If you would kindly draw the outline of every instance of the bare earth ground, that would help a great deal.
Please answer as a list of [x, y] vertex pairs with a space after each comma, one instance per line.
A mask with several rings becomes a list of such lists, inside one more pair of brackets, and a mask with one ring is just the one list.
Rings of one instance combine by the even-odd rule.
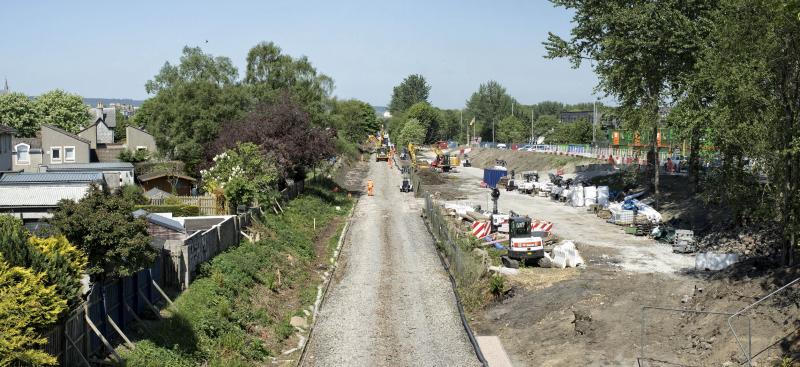
[[370, 162], [367, 177], [375, 181], [376, 196], [363, 196], [356, 207], [350, 232], [345, 244], [336, 276], [322, 307], [317, 323], [311, 337], [303, 365], [310, 366], [476, 366], [478, 362], [459, 319], [454, 292], [435, 252], [434, 245], [420, 217], [420, 208], [412, 195], [399, 192], [400, 174], [395, 170], [389, 170], [385, 162]]
[[[532, 267], [522, 269], [520, 275], [508, 278], [514, 290], [513, 296], [471, 316], [471, 324], [477, 335], [498, 335], [515, 366], [634, 366], [641, 352], [642, 306], [658, 306], [733, 313], [796, 277], [765, 270], [757, 264], [743, 263], [730, 270], [713, 274], [693, 271], [694, 255], [673, 254], [670, 247], [649, 239], [625, 234], [620, 227], [607, 223], [581, 208], [573, 208], [546, 199], [502, 191], [499, 206], [501, 211], [513, 211], [554, 222], [554, 231], [560, 238], [574, 240], [589, 266], [577, 269], [547, 269]], [[680, 365], [719, 366], [728, 361], [743, 362], [742, 355], [726, 322], [727, 316], [647, 310], [645, 318], [645, 366]], [[753, 353], [768, 347], [773, 341], [798, 330], [798, 291], [794, 289], [779, 300], [758, 308], [752, 316]], [[482, 173], [481, 169], [460, 167], [456, 173], [447, 174], [426, 188], [444, 200], [489, 205], [488, 190], [479, 188]], [[792, 347], [792, 342], [770, 348], [756, 358], [758, 365], [771, 365], [780, 353]], [[736, 333], [747, 335], [746, 319], [733, 320]]]

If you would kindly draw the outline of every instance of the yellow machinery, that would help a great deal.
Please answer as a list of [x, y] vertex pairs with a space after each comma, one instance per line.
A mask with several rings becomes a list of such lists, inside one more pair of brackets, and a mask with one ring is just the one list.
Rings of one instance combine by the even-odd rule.
[[407, 148], [409, 156], [413, 166], [417, 168], [416, 148], [413, 143], [408, 143]]
[[389, 155], [388, 150], [386, 147], [382, 146], [377, 149], [376, 159], [376, 163], [378, 161], [388, 161], [389, 159]]

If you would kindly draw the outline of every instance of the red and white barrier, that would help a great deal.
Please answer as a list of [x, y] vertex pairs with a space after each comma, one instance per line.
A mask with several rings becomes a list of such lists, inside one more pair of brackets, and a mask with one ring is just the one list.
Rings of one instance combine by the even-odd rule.
[[476, 221], [471, 224], [472, 232], [471, 230], [472, 235], [478, 238], [483, 238], [490, 234], [491, 228], [489, 221]]

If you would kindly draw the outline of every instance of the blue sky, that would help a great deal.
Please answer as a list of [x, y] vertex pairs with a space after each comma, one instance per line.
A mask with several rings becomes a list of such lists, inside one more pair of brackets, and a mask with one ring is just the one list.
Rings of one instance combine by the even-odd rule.
[[565, 60], [545, 60], [542, 43], [549, 31], [568, 36], [570, 14], [544, 0], [454, 1], [413, 0], [395, 1], [344, 0], [338, 1], [125, 1], [14, 1], [4, 1], [0, 13], [0, 77], [8, 77], [10, 88], [33, 96], [56, 87], [89, 97], [145, 99], [144, 82], [156, 74], [165, 61], [176, 62], [184, 45], [200, 46], [211, 54], [230, 57], [243, 75], [246, 52], [259, 41], [274, 41], [292, 56], [307, 55], [318, 69], [334, 78], [337, 97], [362, 99], [374, 105], [387, 105], [393, 87], [411, 72], [423, 74], [431, 85], [431, 102], [439, 107], [460, 108], [481, 83], [493, 79], [504, 85], [513, 96], [523, 103], [556, 100], [570, 103], [593, 100], [596, 78], [587, 66], [573, 70]]

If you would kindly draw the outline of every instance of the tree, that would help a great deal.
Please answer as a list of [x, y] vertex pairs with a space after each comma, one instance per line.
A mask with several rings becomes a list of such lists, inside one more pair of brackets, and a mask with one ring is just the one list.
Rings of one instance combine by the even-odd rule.
[[244, 83], [252, 88], [253, 95], [258, 103], [266, 103], [274, 101], [282, 91], [288, 90], [312, 117], [312, 121], [318, 124], [323, 123], [327, 102], [334, 87], [333, 79], [317, 71], [306, 56], [296, 58], [282, 53], [281, 48], [272, 42], [262, 42], [249, 50], [247, 57], [247, 65]]
[[[749, 201], [757, 212], [744, 219], [774, 222], [782, 239], [781, 248], [784, 264], [792, 265], [800, 231], [800, 91], [800, 38], [800, 20], [796, 17], [800, 6], [796, 1], [770, 0], [746, 1], [734, 0], [722, 3], [713, 17], [713, 27], [698, 67], [699, 79], [710, 83], [710, 123], [706, 137], [718, 147], [723, 158], [722, 171], [727, 174], [725, 184], [717, 186], [716, 193], [737, 198], [763, 188]], [[768, 181], [762, 185], [752, 183], [753, 177], [764, 174]], [[707, 108], [702, 104], [697, 104], [697, 108]], [[747, 167], [746, 158], [752, 163]], [[708, 94], [698, 93], [702, 98]]]
[[413, 105], [420, 102], [429, 102], [428, 100], [431, 87], [427, 83], [424, 77], [419, 74], [412, 74], [407, 77], [398, 85], [394, 87], [389, 106], [389, 110], [393, 115], [403, 113]]
[[114, 130], [114, 141], [118, 142], [122, 141], [126, 139], [126, 127], [131, 125], [128, 117], [119, 109], [115, 109], [116, 119], [116, 126]]
[[247, 142], [254, 143], [264, 152], [268, 152], [273, 156], [281, 178], [303, 179], [308, 169], [313, 168], [321, 161], [335, 155], [335, 139], [334, 130], [312, 125], [310, 116], [288, 92], [283, 92], [274, 103], [262, 104], [242, 118], [226, 123], [215, 141], [208, 147], [209, 161], [215, 156], [240, 143]]
[[560, 124], [557, 117], [553, 115], [540, 115], [534, 123], [533, 130], [534, 137], [538, 137], [547, 136], [557, 128]]
[[203, 160], [206, 152], [204, 146], [217, 138], [220, 123], [239, 117], [246, 111], [249, 105], [249, 98], [245, 89], [237, 83], [238, 71], [227, 57], [216, 57], [205, 53], [199, 48], [184, 47], [179, 65], [165, 64], [157, 75], [146, 83], [146, 92], [156, 95], [145, 101], [140, 109], [134, 117], [134, 125], [146, 127], [154, 136], [160, 152], [169, 158], [181, 160], [185, 163], [187, 172], [195, 174]]
[[52, 125], [60, 128], [71, 133], [77, 133], [89, 123], [90, 118], [87, 105], [83, 102], [83, 98], [76, 94], [71, 94], [59, 89], [45, 93], [34, 100], [34, 110], [37, 118], [41, 124]]
[[525, 125], [520, 120], [513, 116], [507, 116], [496, 125], [496, 132], [498, 141], [510, 143], [521, 143], [527, 141], [529, 135]]
[[[586, 59], [593, 60], [593, 67], [600, 80], [599, 88], [617, 99], [635, 129], [652, 128], [652, 153], [656, 156], [656, 138], [659, 125], [659, 108], [666, 99], [679, 93], [684, 74], [693, 70], [698, 56], [697, 50], [701, 48], [708, 30], [708, 18], [715, 5], [714, 1], [689, 2], [676, 0], [654, 2], [645, 0], [628, 1], [550, 0], [553, 4], [574, 11], [572, 38], [568, 41], [550, 32], [545, 43], [548, 58], [567, 57], [576, 68]], [[656, 208], [659, 202], [658, 169], [653, 169]]]
[[332, 113], [335, 121], [335, 126], [339, 132], [350, 142], [358, 144], [362, 143], [366, 140], [368, 135], [373, 135], [380, 130], [381, 124], [377, 117], [374, 109], [368, 103], [354, 99], [342, 101], [335, 101]]
[[512, 104], [516, 102], [513, 99], [499, 83], [495, 81], [491, 81], [480, 85], [479, 90], [473, 94], [467, 102], [467, 110], [475, 117], [477, 121], [482, 122], [483, 127], [479, 134], [486, 140], [492, 140], [492, 126], [507, 116], [511, 115]]
[[39, 129], [40, 121], [37, 117], [34, 108], [34, 102], [23, 93], [12, 92], [14, 93], [0, 94], [0, 123], [4, 124], [17, 130], [16, 136], [21, 137], [33, 137]]
[[67, 307], [66, 300], [59, 298], [54, 285], [45, 285], [45, 273], [36, 273], [32, 269], [16, 266], [11, 266], [4, 258], [4, 254], [0, 253], [0, 318], [0, 366], [21, 365], [54, 365], [58, 362], [54, 357], [41, 350], [40, 346], [45, 345], [48, 341], [38, 332], [46, 327], [54, 323]]
[[398, 137], [397, 136], [397, 141], [400, 146], [405, 146], [409, 143], [419, 144], [423, 143], [425, 138], [427, 128], [419, 121], [415, 119], [408, 119], [405, 123]]
[[563, 123], [557, 124], [553, 131], [547, 135], [547, 143], [564, 144], [587, 144], [592, 142], [592, 124], [585, 120], [568, 123]]
[[62, 200], [49, 221], [56, 230], [88, 255], [87, 273], [100, 280], [129, 276], [151, 265], [155, 260], [157, 252], [151, 245], [144, 217], [136, 219], [132, 216], [133, 204], [121, 197], [103, 192], [100, 188], [93, 186], [81, 201]]
[[276, 195], [276, 186], [278, 175], [277, 169], [272, 158], [258, 146], [252, 143], [240, 143], [234, 148], [228, 150], [213, 158], [214, 164], [210, 169], [201, 171], [204, 188], [207, 192], [223, 192], [231, 208], [235, 208], [241, 204], [249, 205], [254, 204], [268, 204]]
[[415, 119], [425, 127], [426, 133], [423, 143], [431, 143], [437, 141], [440, 137], [438, 134], [439, 126], [442, 118], [440, 111], [426, 102], [418, 102], [411, 106], [407, 111], [405, 116], [409, 119]]

